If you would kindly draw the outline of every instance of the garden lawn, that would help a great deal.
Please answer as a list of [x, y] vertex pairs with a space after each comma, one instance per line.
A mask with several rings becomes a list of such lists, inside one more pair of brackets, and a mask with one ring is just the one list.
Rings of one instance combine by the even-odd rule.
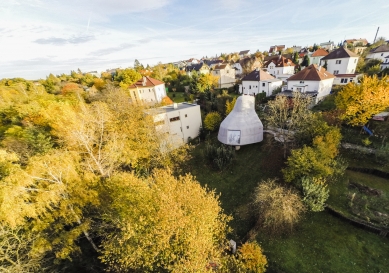
[[[290, 273], [337, 272], [348, 273], [389, 272], [389, 238], [384, 238], [357, 227], [324, 211], [319, 213], [308, 213], [292, 234], [273, 238], [259, 231], [257, 236], [257, 240], [263, 248], [269, 260], [268, 273]], [[197, 145], [192, 152], [192, 158], [185, 168], [185, 172], [191, 172], [203, 186], [206, 185], [220, 195], [221, 205], [226, 213], [234, 217], [230, 224], [234, 231], [227, 239], [233, 239], [239, 242], [243, 241], [248, 231], [254, 227], [256, 220], [250, 206], [254, 189], [260, 180], [276, 177], [282, 178], [281, 170], [284, 166], [284, 162], [282, 148], [276, 145], [271, 146], [272, 138], [265, 138], [265, 142], [244, 146], [236, 153], [236, 159], [231, 169], [222, 172], [212, 169], [210, 164], [203, 156], [204, 143]], [[347, 197], [344, 188], [345, 184], [339, 183], [331, 187], [331, 195], [329, 200], [331, 204], [344, 205]], [[365, 181], [361, 174], [348, 171], [345, 179], [354, 179], [353, 175], [359, 176], [361, 183]], [[377, 187], [383, 183], [377, 180]]]
[[252, 214], [248, 211], [254, 189], [261, 180], [274, 177], [281, 176], [280, 167], [283, 163], [283, 154], [282, 150], [270, 146], [271, 138], [266, 138], [264, 142], [243, 146], [235, 154], [236, 158], [230, 169], [221, 172], [212, 168], [210, 163], [204, 157], [203, 151], [205, 147], [205, 143], [198, 145], [193, 152], [193, 158], [189, 163], [189, 167], [186, 171], [191, 172], [203, 186], [207, 185], [211, 189], [215, 189], [216, 192], [221, 194], [220, 198], [223, 208], [227, 214], [231, 215], [235, 218], [231, 223], [234, 229], [233, 238], [237, 240], [244, 237], [251, 228], [255, 219], [250, 219]]
[[308, 214], [291, 235], [270, 239], [264, 234], [257, 235], [257, 240], [263, 248], [269, 262], [269, 268], [268, 273], [313, 273], [318, 272], [369, 273], [388, 272], [389, 266], [389, 239], [380, 237], [377, 235], [351, 225], [347, 222], [333, 216], [326, 212]]
[[[168, 97], [174, 101], [172, 102], [179, 103], [187, 101], [186, 95], [185, 97], [185, 92], [170, 92], [166, 94], [168, 95]], [[174, 98], [173, 96], [174, 94]]]

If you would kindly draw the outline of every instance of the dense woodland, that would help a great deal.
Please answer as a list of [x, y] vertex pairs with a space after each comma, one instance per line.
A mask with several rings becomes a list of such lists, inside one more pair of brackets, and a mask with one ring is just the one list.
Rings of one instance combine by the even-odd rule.
[[[360, 84], [350, 83], [336, 92], [333, 108], [320, 112], [308, 110], [309, 99], [297, 93], [293, 99], [280, 96], [267, 102], [263, 112], [264, 98], [257, 96], [257, 110], [266, 125], [280, 129], [279, 134], [288, 141], [275, 145], [282, 150], [284, 165], [279, 177], [260, 181], [252, 196], [247, 197], [256, 213], [253, 229], [241, 242], [236, 253], [232, 255], [228, 240], [233, 231], [231, 227], [232, 216], [223, 210], [218, 192], [200, 184], [188, 171], [194, 145], [185, 145], [178, 149], [160, 149], [168, 135], [157, 133], [151, 116], [145, 115], [146, 106], [132, 103], [126, 88], [145, 75], [165, 81], [170, 91], [184, 91], [184, 86], [191, 86], [185, 95], [189, 99], [198, 98], [204, 112], [204, 128], [200, 134], [200, 140], [207, 143], [203, 155], [215, 172], [228, 172], [234, 160], [234, 151], [211, 140], [223, 117], [231, 111], [235, 102], [233, 91], [214, 90], [218, 79], [211, 75], [187, 75], [171, 65], [158, 65], [149, 69], [136, 62], [135, 67], [102, 74], [100, 78], [79, 71], [55, 76], [51, 74], [44, 80], [28, 81], [20, 78], [0, 80], [0, 272], [104, 272], [204, 272], [212, 270], [219, 272], [265, 272], [268, 262], [262, 248], [255, 240], [255, 233], [260, 232], [270, 237], [290, 233], [307, 212], [322, 212], [330, 195], [329, 185], [338, 181], [347, 168], [347, 162], [339, 155], [343, 127], [362, 127], [376, 114], [389, 107], [389, 86], [387, 77], [364, 77]], [[386, 165], [389, 153], [382, 149], [381, 159]], [[221, 55], [228, 60], [237, 56]]]

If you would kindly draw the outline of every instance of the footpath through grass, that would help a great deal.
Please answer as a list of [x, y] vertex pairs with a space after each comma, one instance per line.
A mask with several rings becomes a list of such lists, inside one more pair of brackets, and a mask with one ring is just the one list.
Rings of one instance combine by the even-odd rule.
[[[257, 240], [263, 248], [269, 262], [269, 268], [267, 272], [274, 273], [335, 272], [349, 273], [389, 272], [389, 238], [384, 238], [357, 227], [324, 211], [319, 213], [308, 213], [292, 234], [272, 238], [264, 233], [258, 232]], [[202, 185], [206, 185], [210, 188], [221, 194], [220, 198], [222, 206], [226, 213], [231, 215], [235, 218], [230, 224], [234, 231], [229, 238], [240, 242], [255, 224], [256, 220], [250, 205], [254, 189], [260, 181], [268, 178], [283, 177], [281, 172], [284, 162], [282, 148], [273, 143], [271, 138], [265, 138], [265, 142], [244, 146], [236, 153], [236, 159], [231, 169], [222, 172], [212, 169], [203, 154], [204, 143], [197, 146], [192, 153], [193, 157], [187, 165], [185, 170], [192, 173]], [[337, 188], [331, 189], [330, 202], [344, 205], [345, 196], [344, 185], [339, 184]], [[348, 172], [351, 178], [352, 173]]]

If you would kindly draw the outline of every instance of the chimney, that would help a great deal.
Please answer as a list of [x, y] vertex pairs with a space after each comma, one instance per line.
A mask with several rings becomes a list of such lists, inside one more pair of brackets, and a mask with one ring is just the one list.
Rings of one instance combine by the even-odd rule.
[[142, 85], [145, 86], [146, 86], [146, 78], [144, 75], [143, 78]]
[[174, 103], [173, 106], [174, 109], [177, 109], [178, 108], [178, 104], [176, 103]]

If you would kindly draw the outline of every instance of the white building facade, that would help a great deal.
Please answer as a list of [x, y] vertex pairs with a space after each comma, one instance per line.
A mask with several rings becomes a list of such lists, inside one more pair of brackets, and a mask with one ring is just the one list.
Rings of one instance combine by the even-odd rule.
[[367, 54], [366, 58], [369, 59], [378, 59], [382, 61], [383, 62], [385, 62], [385, 58], [389, 55], [389, 46], [387, 45], [382, 45], [378, 47], [373, 49]]
[[324, 57], [320, 61], [320, 65], [323, 66], [327, 62], [327, 71], [334, 75], [339, 74], [355, 74], [356, 68], [358, 62], [359, 56], [353, 52], [343, 47], [341, 47]]
[[221, 65], [216, 65], [211, 72], [212, 75], [219, 77], [218, 84], [219, 88], [226, 88], [231, 87], [235, 85], [235, 69], [234, 69], [228, 64], [219, 64]]
[[242, 84], [239, 85], [239, 93], [247, 95], [256, 95], [260, 93], [266, 93], [266, 96], [271, 96], [274, 90], [282, 86], [283, 81], [272, 76], [268, 73], [260, 69], [256, 69], [242, 79]]
[[167, 96], [164, 82], [145, 76], [137, 82], [129, 87], [129, 92], [132, 100], [137, 102], [146, 103], [152, 105], [156, 104], [161, 102], [163, 98]]
[[199, 133], [202, 123], [201, 117], [200, 106], [196, 104], [186, 103], [175, 103], [175, 104], [154, 109], [152, 113], [154, 118], [154, 123], [158, 132], [167, 133], [169, 134], [169, 142], [173, 147], [177, 147], [197, 137]]

